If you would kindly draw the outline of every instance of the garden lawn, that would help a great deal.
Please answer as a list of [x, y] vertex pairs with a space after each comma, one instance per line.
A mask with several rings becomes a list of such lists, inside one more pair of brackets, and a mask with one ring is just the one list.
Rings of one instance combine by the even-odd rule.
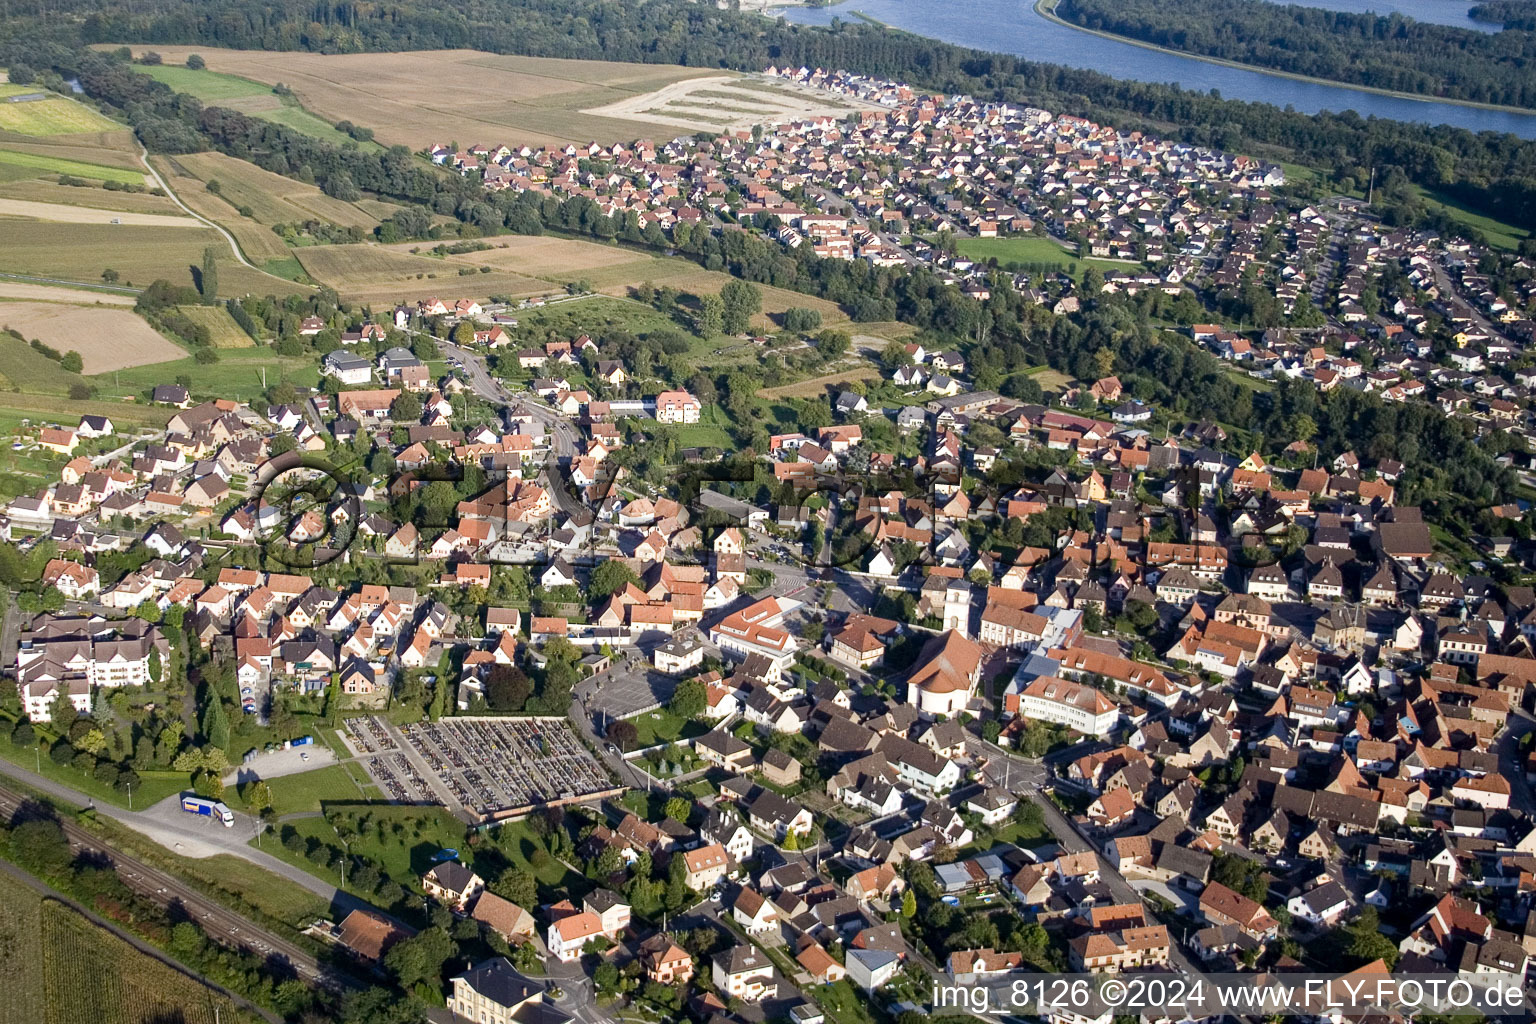
[[638, 734], [636, 750], [701, 735], [710, 730], [706, 722], [684, 719], [663, 708], [654, 711], [641, 713], [627, 720], [636, 726]]

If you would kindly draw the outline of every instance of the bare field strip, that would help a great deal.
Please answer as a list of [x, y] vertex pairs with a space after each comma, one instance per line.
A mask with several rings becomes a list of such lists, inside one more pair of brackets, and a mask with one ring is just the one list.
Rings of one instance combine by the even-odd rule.
[[416, 255], [388, 248], [363, 244], [359, 245], [306, 247], [293, 250], [308, 276], [335, 289], [345, 299], [369, 302], [400, 302], [434, 296], [446, 298], [469, 297], [483, 298], [491, 294], [506, 294], [516, 297], [550, 294], [563, 290], [551, 281], [503, 270], [484, 273], [459, 274], [469, 266]]
[[[629, 140], [654, 132], [657, 124], [637, 118], [596, 115], [582, 111], [658, 89], [680, 80], [720, 75], [707, 69], [498, 55], [469, 50], [327, 55], [299, 52], [238, 51], [204, 47], [156, 46], [167, 64], [180, 64], [192, 51], [202, 55], [211, 70], [238, 75], [268, 85], [286, 83], [305, 108], [330, 121], [348, 120], [374, 129], [379, 142], [421, 148], [435, 142], [498, 142], [536, 145], [597, 140], [608, 143]], [[443, 89], [444, 81], [465, 82], [465, 88]]]
[[760, 397], [769, 399], [782, 398], [818, 398], [827, 395], [831, 389], [830, 385], [850, 383], [854, 381], [879, 379], [879, 373], [874, 367], [865, 365], [837, 373], [813, 378], [774, 388], [761, 389], [756, 393]]
[[[873, 105], [853, 99], [793, 88], [751, 92], [740, 98], [753, 104], [753, 108], [732, 114], [730, 108], [710, 101], [721, 97], [730, 98], [736, 90], [746, 88], [760, 80], [749, 78], [716, 76], [675, 82], [650, 93], [631, 97], [602, 107], [586, 109], [585, 113], [609, 117], [632, 117], [638, 114], [671, 125], [688, 128], [725, 126], [734, 129], [746, 128], [759, 123], [773, 123], [827, 115], [840, 117], [857, 110], [874, 109]], [[675, 109], [684, 105], [711, 111], [707, 114], [687, 112]], [[724, 118], [714, 116], [717, 110]]]
[[165, 227], [202, 227], [199, 222], [188, 216], [131, 212], [57, 203], [50, 203], [0, 197], [0, 215], [15, 216], [54, 222], [86, 224], [112, 224]]
[[[445, 256], [444, 263], [476, 267], [484, 265], [529, 276], [564, 278], [567, 274], [581, 276], [586, 271], [627, 264], [646, 257], [624, 248], [550, 236], [498, 236], [488, 241], [492, 249]], [[411, 242], [384, 247], [389, 251], [411, 254], [410, 249], [420, 249], [423, 256], [428, 253], [431, 243]]]
[[83, 304], [97, 303], [109, 306], [134, 306], [137, 300], [131, 295], [102, 292], [0, 279], [0, 299], [26, 299]]
[[0, 321], [31, 338], [37, 338], [61, 351], [76, 350], [83, 356], [85, 374], [96, 374], [180, 358], [186, 355], [185, 350], [157, 333], [139, 316], [126, 310], [32, 302], [9, 302], [0, 305]]

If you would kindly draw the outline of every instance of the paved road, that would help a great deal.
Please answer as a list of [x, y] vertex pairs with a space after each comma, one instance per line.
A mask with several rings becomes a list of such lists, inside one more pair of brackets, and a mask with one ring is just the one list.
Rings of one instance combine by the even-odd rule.
[[178, 197], [158, 171], [150, 162], [147, 151], [141, 143], [139, 157], [148, 174], [172, 201], [189, 216], [218, 232], [229, 244], [236, 259], [245, 266], [264, 274], [264, 269], [253, 264], [245, 255], [233, 234], [220, 225], [199, 214], [188, 206]]
[[225, 853], [238, 857], [303, 887], [339, 909], [368, 908], [366, 903], [305, 871], [247, 844], [256, 834], [257, 819], [237, 812], [235, 826], [222, 828], [204, 819], [189, 815], [179, 809], [179, 798], [169, 798], [145, 810], [131, 811], [109, 804], [96, 805], [91, 797], [8, 761], [0, 760], [0, 773], [15, 779], [40, 792], [79, 807], [93, 806], [99, 815], [118, 821], [182, 855], [200, 859]]
[[1522, 758], [1519, 751], [1519, 740], [1536, 726], [1530, 717], [1519, 711], [1515, 711], [1509, 716], [1506, 728], [1494, 746], [1500, 759], [1500, 770], [1511, 786], [1511, 806], [1528, 814], [1536, 814], [1536, 795], [1526, 777]]
[[11, 280], [41, 284], [79, 287], [117, 294], [135, 296], [141, 293], [141, 289], [125, 286], [110, 285], [99, 282], [85, 282], [67, 279], [9, 273], [0, 273], [0, 278]]
[[[223, 944], [255, 953], [266, 958], [274, 973], [282, 974], [289, 970], [306, 982], [334, 989], [362, 986], [357, 980], [329, 965], [323, 964], [306, 950], [219, 904], [173, 876], [127, 855], [68, 819], [60, 822], [75, 854], [90, 853], [102, 858], [114, 868], [127, 886], [144, 897], [167, 907], [179, 906], [192, 916], [209, 937]], [[26, 800], [24, 794], [0, 786], [0, 812], [10, 819]]]

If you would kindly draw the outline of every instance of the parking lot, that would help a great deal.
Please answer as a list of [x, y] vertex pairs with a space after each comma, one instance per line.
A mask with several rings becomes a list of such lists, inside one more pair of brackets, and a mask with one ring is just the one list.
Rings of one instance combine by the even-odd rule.
[[633, 669], [624, 662], [581, 688], [580, 693], [586, 700], [587, 707], [593, 712], [600, 712], [605, 720], [624, 718], [665, 703], [670, 700], [678, 680], [654, 669], [642, 654]]
[[[437, 802], [431, 782], [439, 782], [468, 809], [482, 815], [509, 808], [532, 805], [604, 791], [612, 786], [607, 770], [584, 747], [566, 721], [559, 719], [496, 718], [453, 718], [435, 722], [419, 722], [400, 730], [414, 757], [399, 749], [380, 718], [360, 717], [349, 720], [352, 743], [363, 752], [379, 754], [366, 762], [370, 773], [392, 800], [407, 802]], [[437, 775], [436, 780], [423, 779], [415, 766], [417, 757]]]

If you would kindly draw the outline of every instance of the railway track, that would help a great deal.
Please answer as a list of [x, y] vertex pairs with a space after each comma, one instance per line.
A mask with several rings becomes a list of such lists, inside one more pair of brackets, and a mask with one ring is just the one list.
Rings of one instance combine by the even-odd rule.
[[[168, 908], [178, 905], [214, 942], [260, 956], [275, 966], [288, 966], [301, 981], [338, 992], [363, 987], [362, 983], [343, 972], [322, 963], [304, 949], [223, 906], [168, 873], [123, 853], [63, 816], [59, 820], [73, 854], [91, 853], [112, 866], [127, 887], [142, 897]], [[9, 819], [30, 798], [0, 785], [0, 813]]]

